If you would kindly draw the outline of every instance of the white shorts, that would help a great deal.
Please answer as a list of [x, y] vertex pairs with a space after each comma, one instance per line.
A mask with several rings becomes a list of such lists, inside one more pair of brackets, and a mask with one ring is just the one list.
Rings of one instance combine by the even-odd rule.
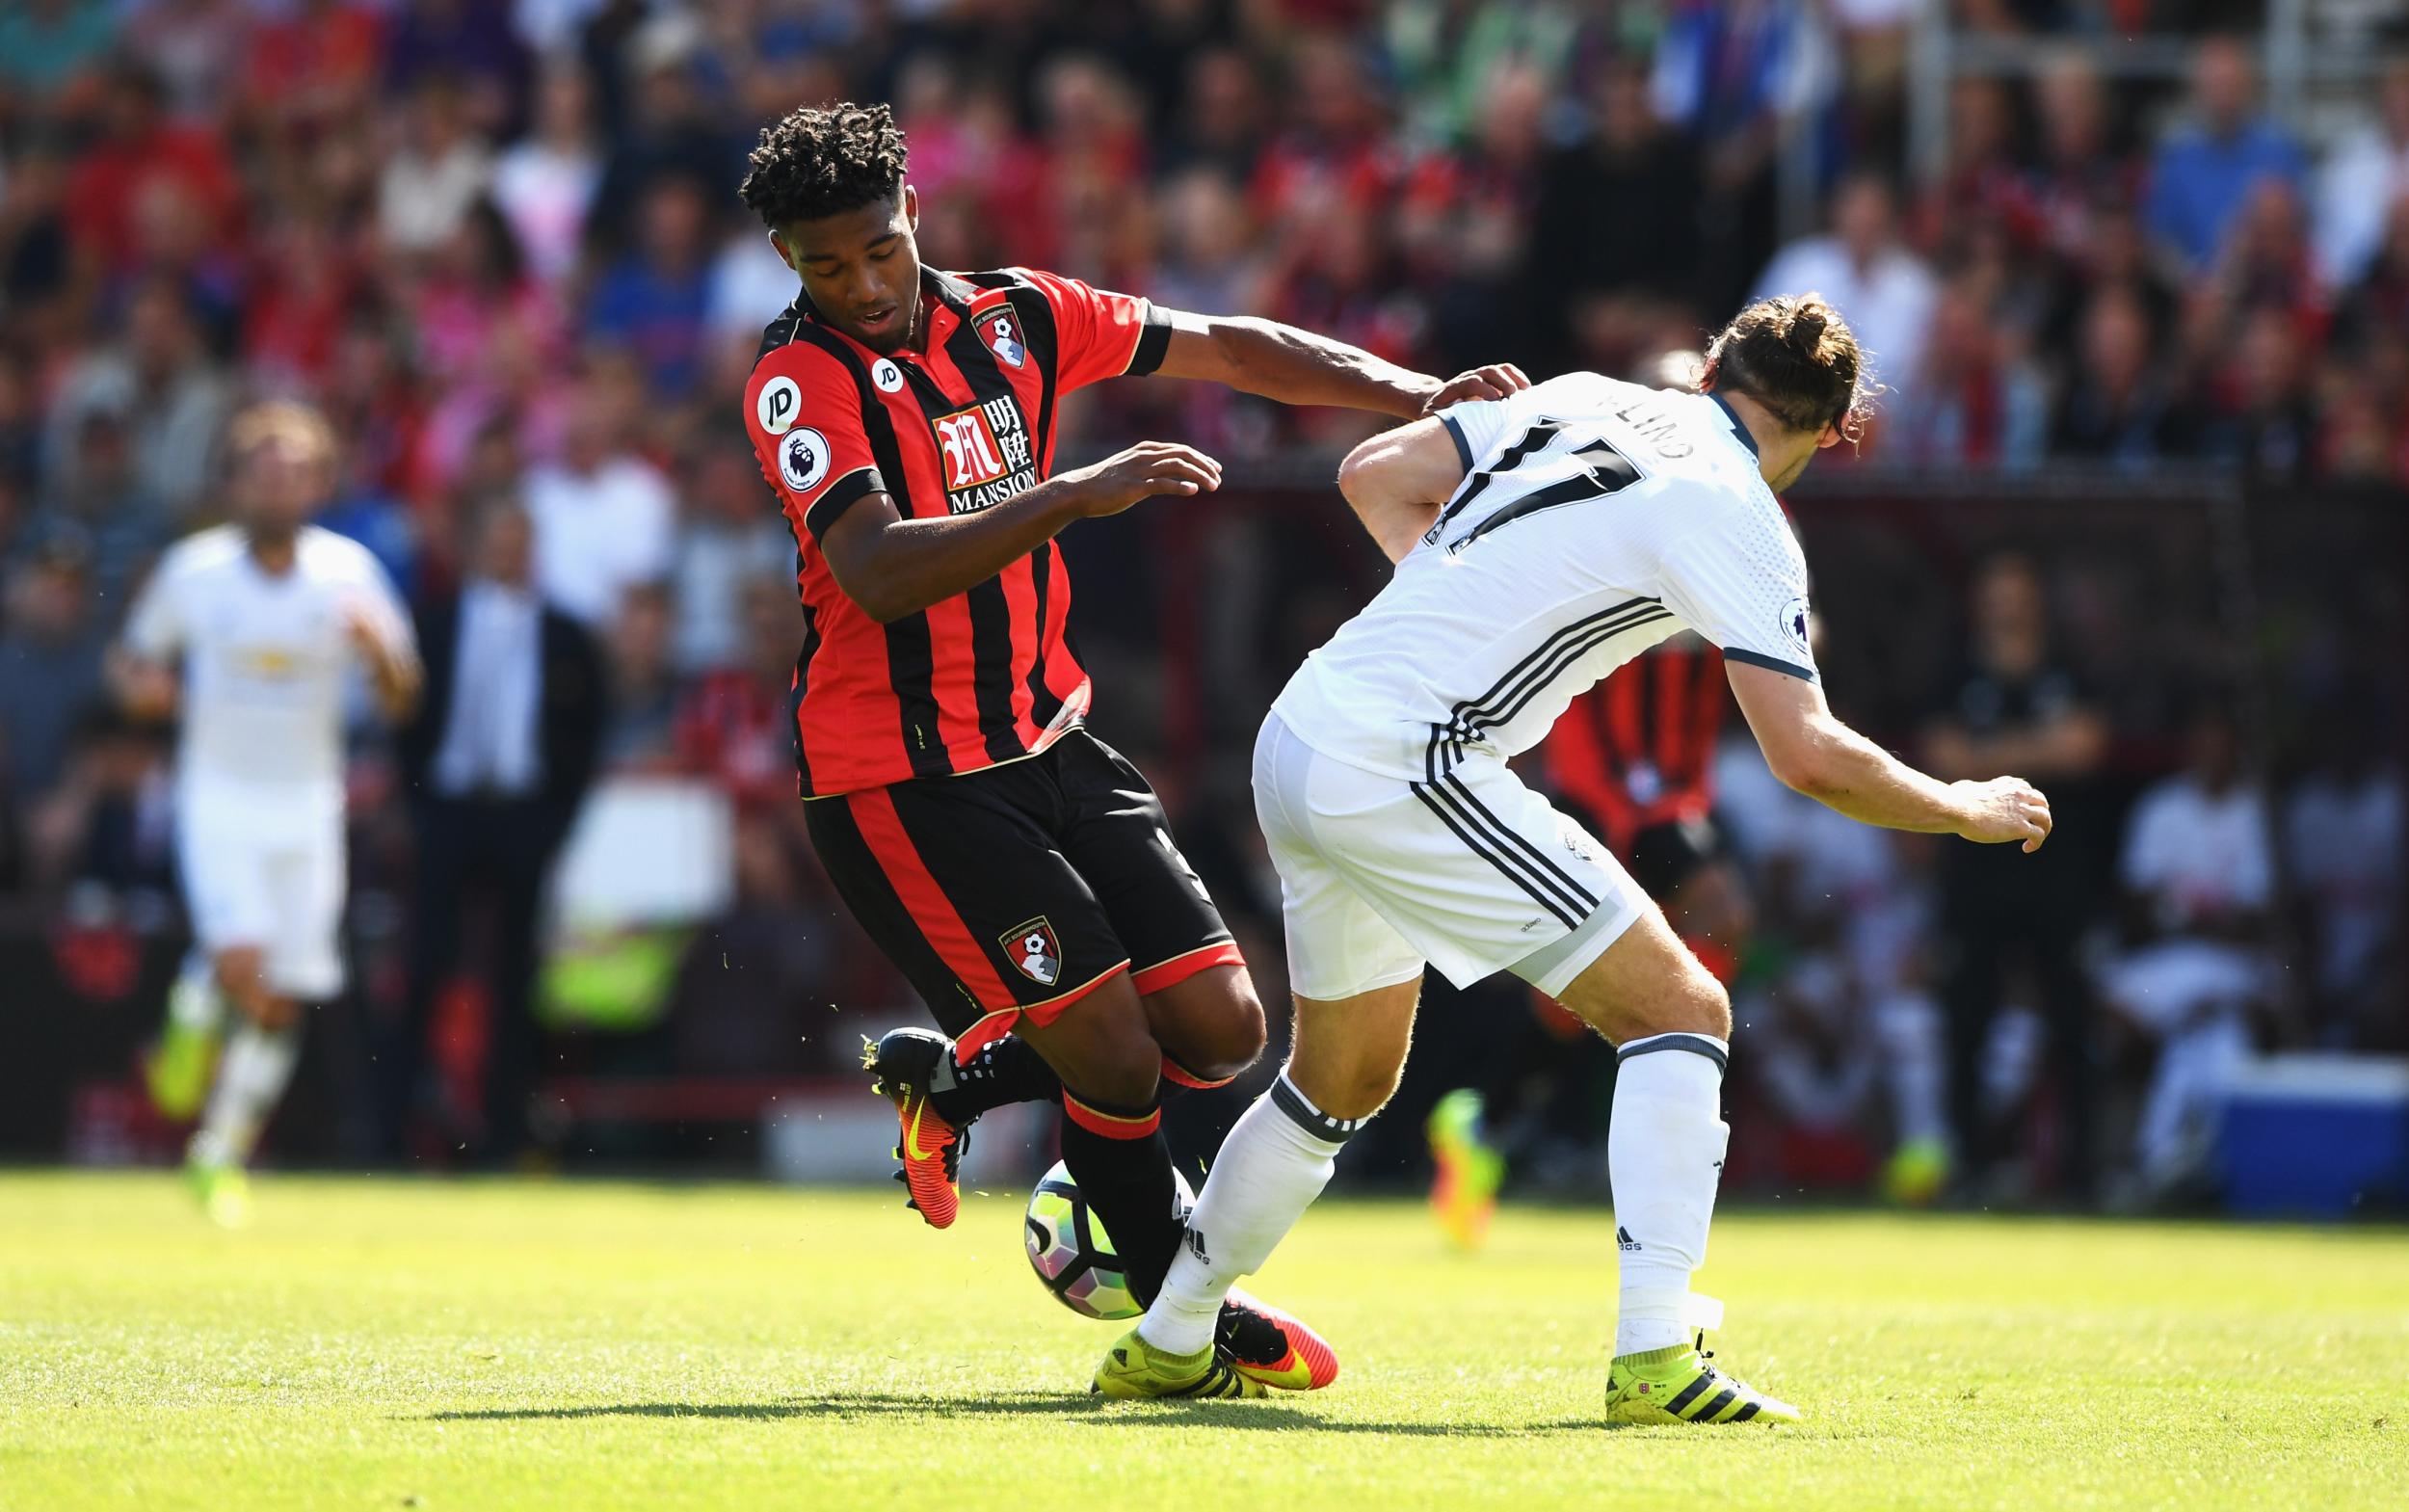
[[187, 905], [199, 943], [209, 954], [246, 945], [263, 951], [263, 974], [270, 991], [304, 1001], [323, 1001], [338, 995], [345, 982], [338, 936], [346, 888], [346, 853], [339, 811], [330, 823], [249, 802], [226, 801], [180, 792], [177, 818], [178, 860]]
[[1435, 783], [1415, 783], [1363, 770], [1314, 750], [1275, 714], [1266, 718], [1255, 752], [1254, 785], [1258, 819], [1282, 883], [1291, 987], [1303, 997], [1330, 1001], [1415, 979], [1431, 964], [1460, 988], [1507, 969], [1552, 996], [1560, 993], [1654, 904], [1598, 841], [1527, 786], [1500, 760], [1477, 755], [1461, 760]]

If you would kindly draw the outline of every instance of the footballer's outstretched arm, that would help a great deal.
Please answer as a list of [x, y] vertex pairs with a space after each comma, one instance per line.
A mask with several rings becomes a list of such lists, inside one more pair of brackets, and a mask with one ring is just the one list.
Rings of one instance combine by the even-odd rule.
[[1412, 419], [1463, 400], [1501, 398], [1530, 385], [1513, 364], [1493, 364], [1443, 380], [1404, 368], [1344, 342], [1270, 320], [1164, 311], [1171, 321], [1169, 337], [1156, 375], [1214, 382], [1287, 405], [1343, 408]]
[[1222, 477], [1219, 463], [1203, 453], [1176, 443], [1146, 441], [1093, 465], [1056, 475], [989, 509], [965, 515], [905, 519], [885, 491], [867, 493], [847, 509], [820, 535], [821, 547], [838, 586], [876, 621], [887, 623], [956, 596], [994, 576], [1077, 519], [1115, 514], [1153, 494], [1192, 495], [1216, 490]]
[[1831, 714], [1819, 684], [1783, 672], [1734, 660], [1728, 664], [1729, 681], [1774, 775], [1785, 784], [1860, 822], [1899, 830], [1955, 835], [1981, 843], [2020, 842], [2025, 853], [2037, 850], [2050, 836], [2052, 821], [2047, 798], [2019, 777], [1944, 783], [1902, 763]]
[[1441, 419], [1426, 417], [1362, 441], [1341, 464], [1337, 485], [1364, 527], [1393, 564], [1401, 560], [1431, 526], [1444, 504], [1466, 476], [1460, 448]]

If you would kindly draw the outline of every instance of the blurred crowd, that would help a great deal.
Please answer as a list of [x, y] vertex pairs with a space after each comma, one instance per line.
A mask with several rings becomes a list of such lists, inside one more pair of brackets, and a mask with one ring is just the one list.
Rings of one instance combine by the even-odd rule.
[[[737, 804], [734, 948], [798, 1000], [901, 1000], [900, 985], [847, 936], [797, 833], [784, 694], [796, 644], [792, 544], [742, 437], [738, 400], [761, 330], [796, 286], [733, 193], [756, 128], [803, 101], [891, 99], [910, 137], [924, 260], [942, 268], [1043, 265], [1184, 308], [1276, 315], [1437, 372], [1491, 360], [1635, 373], [1765, 289], [1820, 288], [1855, 322], [1890, 388], [1874, 430], [1840, 467], [2020, 471], [2065, 460], [2133, 471], [2191, 461], [2271, 482], [2409, 479], [2409, 67], [2386, 66], [2312, 137], [2268, 114], [2256, 66], [2262, 6], [2119, 0], [1958, 0], [1961, 27], [2061, 46], [2033, 71], [1950, 83], [1943, 171], [1907, 172], [1912, 0], [0, 0], [0, 899], [40, 909], [171, 891], [161, 741], [109, 712], [101, 658], [132, 590], [165, 543], [217, 517], [223, 423], [247, 398], [293, 395], [324, 408], [346, 444], [340, 497], [322, 522], [368, 544], [411, 597], [448, 592], [463, 575], [466, 521], [497, 498], [524, 505], [539, 588], [598, 641], [612, 684], [604, 767], [702, 777]], [[2330, 834], [2398, 833], [2397, 797], [2360, 727], [2361, 765], [2293, 788], [2251, 834], [2298, 847], [2290, 866], [2218, 865], [2218, 898], [2198, 900], [2183, 845], [2131, 839], [2122, 876], [2159, 934], [2221, 942], [2272, 902], [2237, 879], [2290, 871], [2360, 908], [2312, 947], [2349, 989], [2389, 956], [2396, 876], [2326, 876]], [[1278, 411], [1218, 390], [1120, 384], [1065, 411], [1073, 450], [1149, 433], [1201, 444], [1237, 464], [1329, 456], [1359, 418]], [[1141, 629], [1098, 650], [1105, 703], [1137, 705], [1153, 742], [1186, 757], [1231, 731], [1151, 676], [1168, 615], [1139, 567], [1081, 578], [1085, 598]], [[1927, 846], [1816, 835], [1817, 866], [1871, 846], [1896, 858], [1880, 899], [1794, 925], [1817, 959], [1915, 958]], [[388, 765], [365, 759], [356, 784], [362, 896], [410, 864]], [[2186, 80], [2112, 79], [2084, 39], [2137, 29], [2189, 41]], [[819, 1066], [781, 1032], [689, 1047], [683, 1062], [768, 1071]], [[2224, 803], [2204, 730], [2170, 805]], [[1246, 841], [1190, 836], [1239, 901]], [[1787, 820], [1736, 833], [1777, 878]], [[1788, 1094], [1809, 1106], [1833, 1094], [1811, 1055]], [[1134, 564], [1148, 536], [1099, 534], [1106, 564]], [[1808, 1004], [1830, 975], [1799, 970], [1771, 991]], [[1933, 1098], [1977, 1073], [1936, 1049]], [[1891, 965], [1870, 997], [1908, 993], [1910, 969]], [[1202, 777], [1187, 812], [1231, 809]]]

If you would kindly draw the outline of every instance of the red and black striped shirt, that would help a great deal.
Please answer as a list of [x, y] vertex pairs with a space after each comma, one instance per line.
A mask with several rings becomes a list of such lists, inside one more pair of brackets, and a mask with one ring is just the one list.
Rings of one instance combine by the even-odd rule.
[[1683, 633], [1654, 647], [1575, 700], [1552, 729], [1543, 748], [1549, 783], [1592, 817], [1611, 851], [1626, 856], [1636, 834], [1656, 825], [1706, 817], [1713, 803], [1713, 756], [1727, 697], [1723, 654], [1696, 634]]
[[1046, 273], [1014, 269], [969, 276], [922, 271], [927, 350], [884, 357], [819, 322], [804, 297], [768, 328], [746, 394], [748, 427], [761, 464], [794, 530], [806, 630], [791, 695], [801, 794], [834, 795], [918, 777], [966, 773], [1040, 751], [1085, 717], [1090, 682], [1065, 637], [1071, 589], [1059, 547], [1050, 542], [967, 592], [882, 626], [839, 589], [820, 550], [821, 536], [853, 503], [883, 491], [905, 518], [979, 512], [1029, 489], [1051, 473], [1058, 397], [1106, 378], [1153, 372], [1169, 341], [1169, 324], [1144, 301]]

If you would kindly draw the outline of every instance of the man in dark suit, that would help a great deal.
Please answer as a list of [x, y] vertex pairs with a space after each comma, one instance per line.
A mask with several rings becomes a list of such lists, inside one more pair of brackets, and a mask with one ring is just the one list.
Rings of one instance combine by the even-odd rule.
[[384, 1135], [391, 1152], [400, 1153], [421, 1075], [432, 1004], [460, 966], [463, 919], [473, 896], [489, 890], [494, 901], [495, 960], [488, 977], [490, 1027], [482, 1138], [471, 1144], [486, 1160], [509, 1161], [526, 1143], [528, 1103], [539, 1068], [541, 1037], [531, 1012], [541, 908], [545, 882], [594, 777], [605, 716], [606, 677], [595, 641], [575, 620], [542, 603], [533, 583], [531, 522], [516, 503], [496, 503], [476, 521], [469, 574], [460, 593], [422, 600], [415, 612], [427, 680], [417, 718], [402, 733], [398, 757], [412, 805], [418, 855], [407, 1023], [385, 1068]]

